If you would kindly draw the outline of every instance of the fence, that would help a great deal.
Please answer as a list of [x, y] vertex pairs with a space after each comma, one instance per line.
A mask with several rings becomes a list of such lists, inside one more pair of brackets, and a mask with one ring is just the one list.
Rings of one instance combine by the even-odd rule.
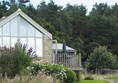
[[74, 55], [62, 54], [58, 54], [54, 55], [54, 63], [56, 64], [60, 64], [64, 66], [71, 67], [69, 68], [74, 68], [79, 66], [79, 56], [78, 55]]

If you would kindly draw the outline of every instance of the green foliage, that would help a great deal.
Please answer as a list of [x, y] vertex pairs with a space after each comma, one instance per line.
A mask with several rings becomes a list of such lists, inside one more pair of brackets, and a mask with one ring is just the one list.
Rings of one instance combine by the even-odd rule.
[[65, 68], [66, 72], [65, 72], [67, 76], [68, 77], [64, 79], [64, 82], [67, 83], [76, 83], [77, 79], [77, 77], [74, 71], [70, 70], [69, 68]]
[[26, 46], [27, 45], [22, 46], [22, 45], [18, 43], [17, 42], [15, 46], [15, 51], [16, 53], [15, 54], [16, 60], [15, 64], [17, 65], [16, 70], [17, 68], [17, 71], [19, 74], [30, 65], [32, 61], [32, 57], [31, 52], [32, 54], [32, 49], [29, 49], [27, 53]]
[[5, 74], [9, 77], [11, 78], [15, 76], [17, 74], [21, 74], [24, 70], [24, 68], [25, 70], [27, 66], [30, 66], [32, 59], [32, 55], [33, 57], [32, 53], [32, 49], [29, 49], [27, 53], [26, 46], [27, 45], [22, 46], [22, 45], [18, 43], [15, 45], [15, 49], [14, 47], [6, 48], [8, 47], [1, 47], [0, 50], [0, 73], [4, 74], [2, 75], [5, 76]]
[[98, 47], [96, 47], [92, 53], [90, 55], [86, 63], [88, 68], [94, 71], [97, 69], [108, 68], [113, 68], [117, 67], [117, 61], [116, 56], [111, 53], [111, 52], [107, 50], [107, 47], [103, 46], [104, 47], [100, 46]]
[[17, 70], [15, 69], [17, 65], [18, 64], [15, 64], [16, 57], [15, 56], [15, 48], [14, 48], [0, 47], [0, 73], [4, 74], [2, 75], [5, 76], [5, 72], [9, 77], [14, 77], [17, 72]]
[[63, 66], [55, 64], [33, 64], [30, 69], [31, 69], [31, 71], [33, 75], [37, 75], [38, 74], [38, 70], [39, 71], [43, 72], [48, 75], [53, 75], [51, 76], [56, 75], [56, 77], [60, 79], [63, 75], [64, 78], [66, 78], [65, 68]]
[[67, 4], [67, 6], [63, 8], [63, 7], [58, 5], [52, 0], [48, 3], [47, 3], [44, 1], [42, 1], [36, 8], [31, 4], [27, 5], [25, 4], [29, 2], [29, 0], [17, 0], [19, 1], [14, 0], [10, 0], [8, 1], [1, 1], [0, 6], [0, 18], [4, 16], [7, 16], [14, 12], [20, 7], [22, 10], [24, 12], [48, 31], [53, 35], [53, 39], [55, 39], [59, 42], [62, 42], [62, 39], [65, 39], [67, 43], [67, 45], [77, 50], [77, 53], [81, 53], [82, 55], [82, 61], [85, 62], [88, 57], [93, 49], [97, 46], [100, 45], [104, 46], [102, 45], [108, 46], [109, 50], [111, 50], [111, 52], [117, 56], [118, 56], [118, 33], [118, 5], [117, 3], [111, 6], [110, 6], [106, 3], [101, 3], [97, 4], [97, 2], [93, 7], [92, 11], [87, 16], [87, 10], [85, 6], [83, 5], [75, 5]]
[[59, 79], [62, 80], [63, 79], [65, 83], [73, 83], [77, 81], [77, 78], [75, 72], [63, 66], [55, 64], [34, 64], [29, 68], [27, 68], [31, 70], [32, 74], [33, 75], [37, 75], [39, 71], [40, 72], [43, 72], [48, 75], [56, 76], [58, 80]]

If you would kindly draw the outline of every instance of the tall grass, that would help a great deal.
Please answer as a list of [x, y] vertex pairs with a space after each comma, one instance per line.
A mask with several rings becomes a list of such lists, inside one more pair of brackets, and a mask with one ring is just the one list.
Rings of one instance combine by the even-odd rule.
[[[2, 78], [0, 79], [0, 83], [53, 83], [53, 79], [52, 76], [48, 76], [42, 73], [40, 74], [38, 74], [37, 76], [23, 75], [21, 80], [20, 77], [21, 76], [17, 76], [13, 79], [5, 78], [4, 79]], [[60, 83], [58, 79], [56, 82], [56, 83]]]
[[116, 74], [109, 74], [104, 78], [109, 79], [118, 79], [118, 73], [114, 73]]

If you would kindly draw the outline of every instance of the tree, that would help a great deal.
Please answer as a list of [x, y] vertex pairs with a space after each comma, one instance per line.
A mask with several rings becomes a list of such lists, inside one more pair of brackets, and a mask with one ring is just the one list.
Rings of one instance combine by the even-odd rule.
[[88, 69], [90, 69], [94, 71], [97, 70], [104, 68], [116, 68], [117, 66], [117, 61], [116, 56], [111, 53], [111, 52], [107, 50], [107, 47], [103, 46], [98, 46], [100, 47], [96, 47], [93, 52], [92, 52], [87, 60], [86, 64], [87, 64]]

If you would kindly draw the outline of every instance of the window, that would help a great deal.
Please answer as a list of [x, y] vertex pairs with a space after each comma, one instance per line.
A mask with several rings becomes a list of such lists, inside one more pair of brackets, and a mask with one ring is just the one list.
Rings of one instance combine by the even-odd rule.
[[20, 36], [27, 36], [27, 22], [22, 18], [20, 18]]
[[11, 36], [17, 36], [17, 27], [18, 29], [17, 24], [17, 17], [11, 20]]
[[22, 45], [27, 44], [26, 39], [27, 38], [21, 38], [20, 41]]
[[34, 31], [35, 27], [34, 27], [28, 23], [28, 36], [33, 36], [34, 38]]
[[2, 37], [0, 37], [0, 48], [2, 45]]
[[43, 55], [43, 50], [42, 47], [43, 49], [42, 44], [42, 39], [40, 38], [36, 38], [36, 55], [37, 53], [38, 57], [42, 57]]
[[34, 38], [28, 38], [28, 49], [33, 48], [34, 51], [35, 49], [35, 43]]
[[17, 42], [17, 37], [12, 37], [11, 40], [11, 47], [14, 47]]
[[0, 37], [2, 34], [2, 27], [0, 27]]
[[[27, 45], [27, 49], [28, 49], [32, 48], [33, 50], [31, 51], [37, 52], [35, 53], [39, 56], [37, 57], [42, 57], [43, 55], [43, 35], [40, 31], [35, 28], [37, 27], [35, 27], [29, 23], [23, 18], [22, 18], [20, 15], [18, 20], [18, 16], [14, 18], [13, 19], [4, 25], [0, 27], [0, 46], [14, 47], [18, 40], [19, 40], [22, 45], [26, 44]], [[18, 21], [19, 19], [19, 23], [18, 25]]]
[[36, 29], [35, 28], [36, 37], [42, 37], [43, 35], [41, 32]]
[[3, 37], [3, 46], [10, 47], [10, 37]]
[[10, 35], [10, 22], [6, 23], [3, 27], [3, 35], [8, 36]]

